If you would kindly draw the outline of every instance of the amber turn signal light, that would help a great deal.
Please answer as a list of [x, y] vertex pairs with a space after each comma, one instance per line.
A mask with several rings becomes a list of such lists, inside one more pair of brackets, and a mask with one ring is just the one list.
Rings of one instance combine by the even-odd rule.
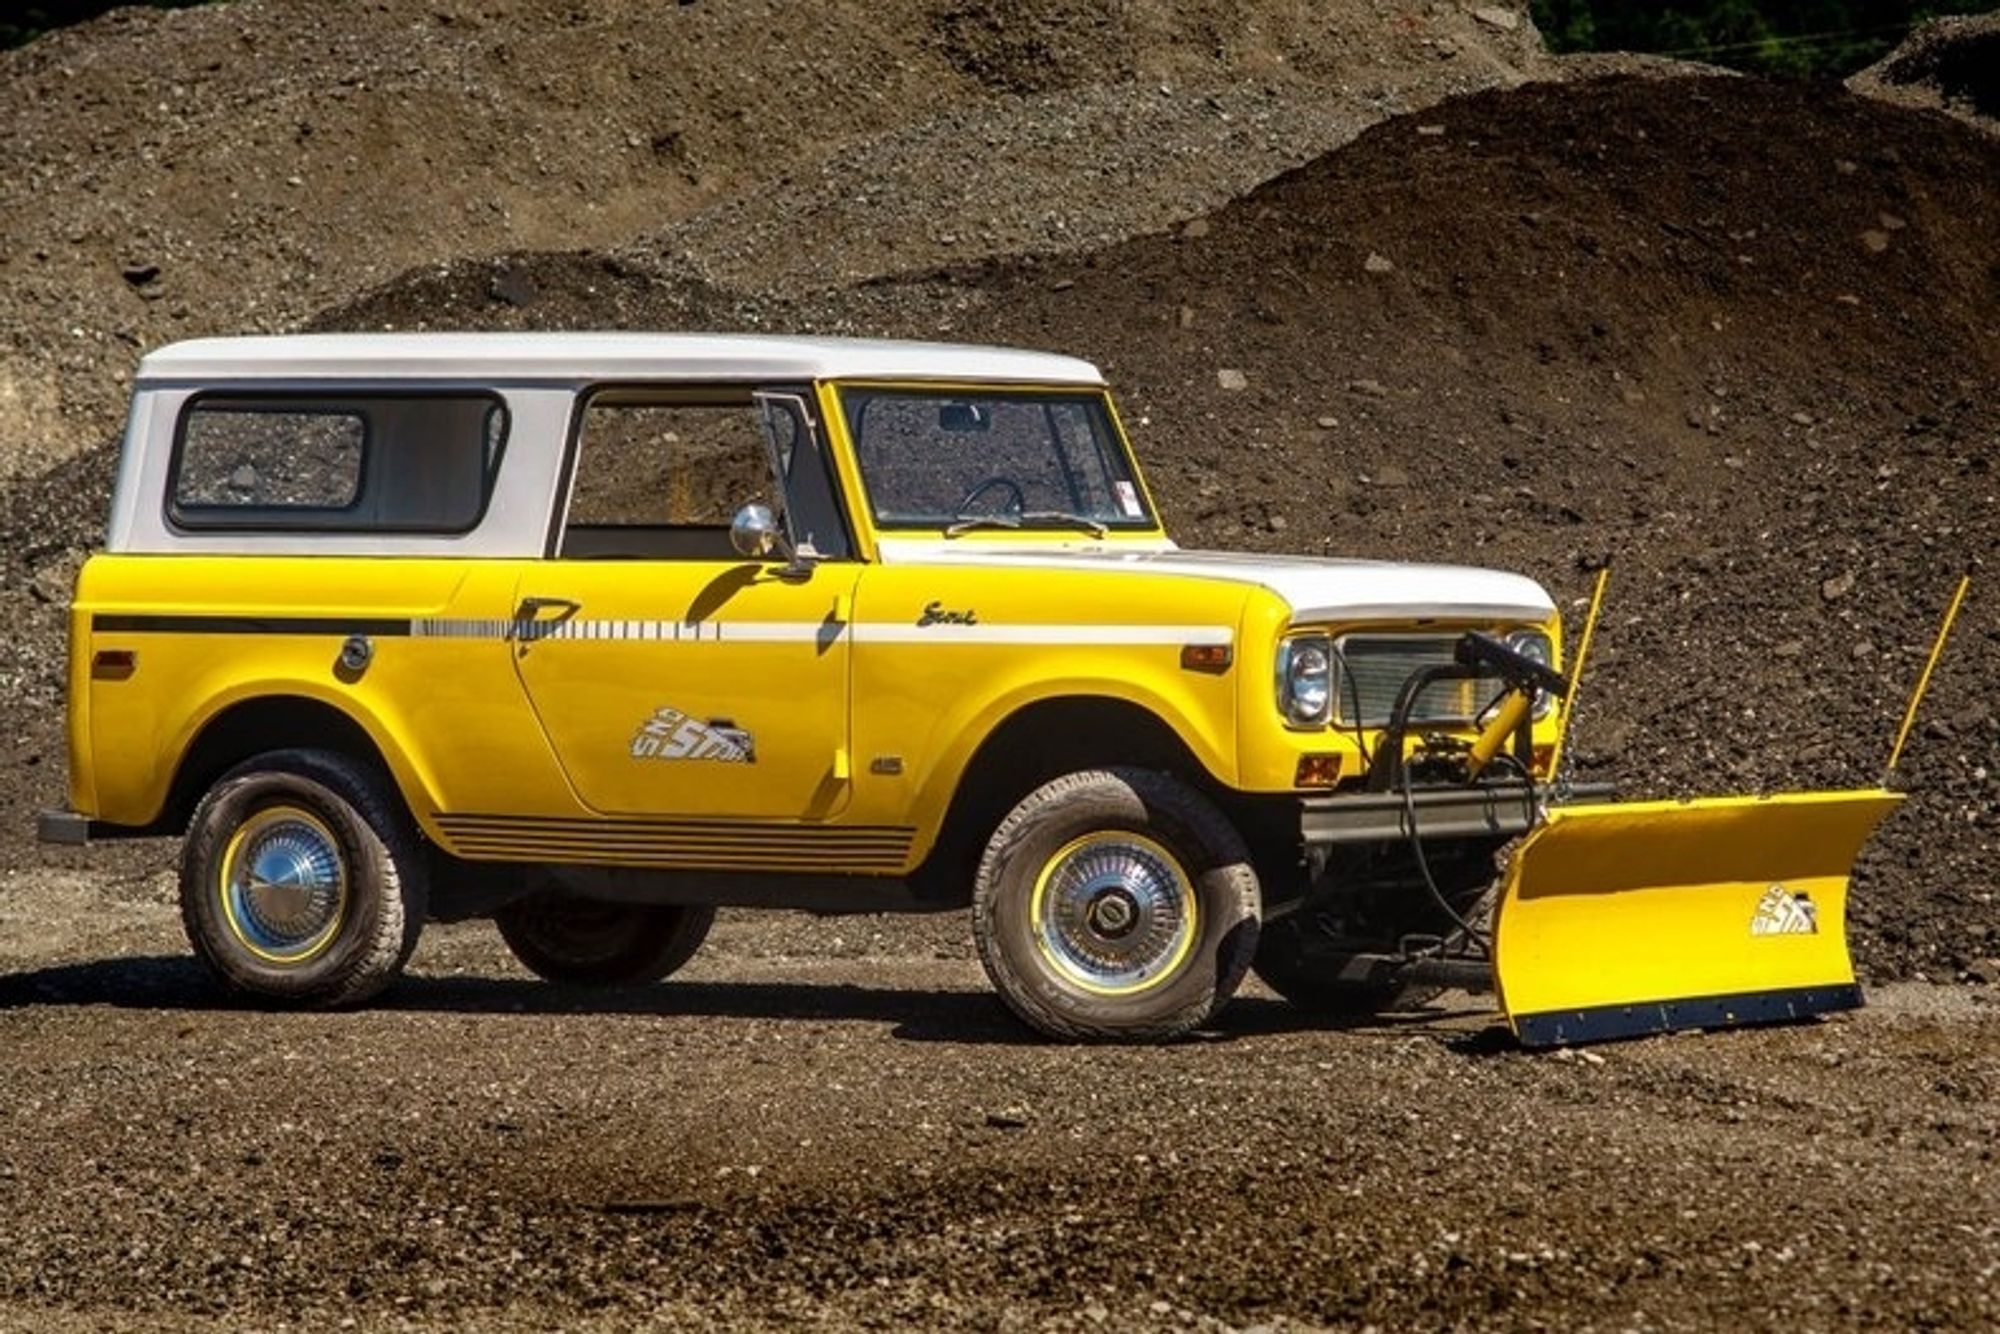
[[1332, 787], [1338, 782], [1342, 768], [1343, 756], [1338, 753], [1312, 753], [1301, 756], [1298, 760], [1295, 777], [1295, 787]]
[[1232, 661], [1232, 651], [1230, 645], [1183, 645], [1180, 656], [1181, 667], [1186, 670], [1214, 674], [1222, 673], [1228, 669]]

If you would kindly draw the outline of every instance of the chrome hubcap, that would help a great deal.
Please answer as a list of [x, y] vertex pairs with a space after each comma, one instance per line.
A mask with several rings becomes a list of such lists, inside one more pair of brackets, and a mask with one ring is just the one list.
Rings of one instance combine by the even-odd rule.
[[1034, 931], [1043, 954], [1060, 974], [1083, 989], [1102, 994], [1120, 994], [1146, 989], [1172, 974], [1189, 954], [1197, 925], [1193, 885], [1172, 854], [1152, 840], [1128, 831], [1092, 834], [1073, 842], [1052, 857], [1036, 886], [1032, 911]]
[[319, 954], [337, 933], [347, 900], [347, 878], [337, 839], [315, 816], [294, 807], [274, 807], [253, 814], [237, 831], [225, 856], [220, 885], [226, 920], [240, 942], [265, 961], [283, 964], [301, 963]]

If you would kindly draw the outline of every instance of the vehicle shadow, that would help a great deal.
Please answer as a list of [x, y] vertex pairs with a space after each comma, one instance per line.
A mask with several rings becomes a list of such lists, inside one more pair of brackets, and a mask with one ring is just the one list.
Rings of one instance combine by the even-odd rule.
[[[1023, 1026], [991, 993], [793, 981], [763, 982], [680, 980], [644, 987], [603, 990], [559, 987], [532, 978], [409, 974], [362, 1012], [545, 1015], [689, 1016], [762, 1020], [887, 1023], [897, 1040], [956, 1044], [1041, 1045], [1047, 1041]], [[96, 1006], [136, 1010], [256, 1013], [266, 1005], [222, 991], [197, 961], [185, 956], [139, 956], [62, 964], [0, 976], [0, 1011]], [[1358, 1017], [1311, 1015], [1281, 1001], [1242, 995], [1191, 1041], [1211, 1043], [1320, 1030], [1395, 1036], [1466, 1018], [1460, 1012], [1428, 1010]]]

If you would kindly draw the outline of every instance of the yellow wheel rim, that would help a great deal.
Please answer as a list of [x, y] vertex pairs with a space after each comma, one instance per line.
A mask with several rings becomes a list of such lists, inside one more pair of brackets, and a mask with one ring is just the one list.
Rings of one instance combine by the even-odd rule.
[[302, 966], [323, 953], [336, 938], [346, 918], [349, 895], [348, 875], [339, 840], [316, 815], [295, 806], [272, 806], [253, 812], [233, 834], [220, 861], [215, 887], [226, 926], [237, 943], [263, 962], [286, 967]]
[[1084, 991], [1103, 996], [1133, 995], [1158, 987], [1177, 974], [1192, 952], [1199, 927], [1197, 901], [1192, 882], [1176, 856], [1157, 841], [1129, 830], [1091, 832], [1069, 842], [1047, 860], [1035, 882], [1030, 905], [1030, 924], [1043, 959], [1062, 980]]

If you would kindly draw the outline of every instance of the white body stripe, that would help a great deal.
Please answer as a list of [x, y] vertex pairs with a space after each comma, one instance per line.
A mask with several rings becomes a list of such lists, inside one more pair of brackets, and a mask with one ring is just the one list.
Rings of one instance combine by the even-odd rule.
[[856, 642], [891, 644], [967, 643], [1021, 645], [1230, 645], [1234, 632], [1227, 627], [1158, 625], [1054, 624], [972, 624], [943, 623], [927, 626], [902, 623], [858, 623], [852, 628]]
[[924, 626], [900, 622], [691, 622], [652, 620], [593, 620], [585, 619], [522, 621], [431, 618], [412, 622], [415, 637], [586, 641], [814, 643], [845, 637], [858, 644], [968, 644], [1073, 646], [1227, 646], [1233, 642], [1233, 629], [1217, 626], [1138, 624], [936, 624]]

